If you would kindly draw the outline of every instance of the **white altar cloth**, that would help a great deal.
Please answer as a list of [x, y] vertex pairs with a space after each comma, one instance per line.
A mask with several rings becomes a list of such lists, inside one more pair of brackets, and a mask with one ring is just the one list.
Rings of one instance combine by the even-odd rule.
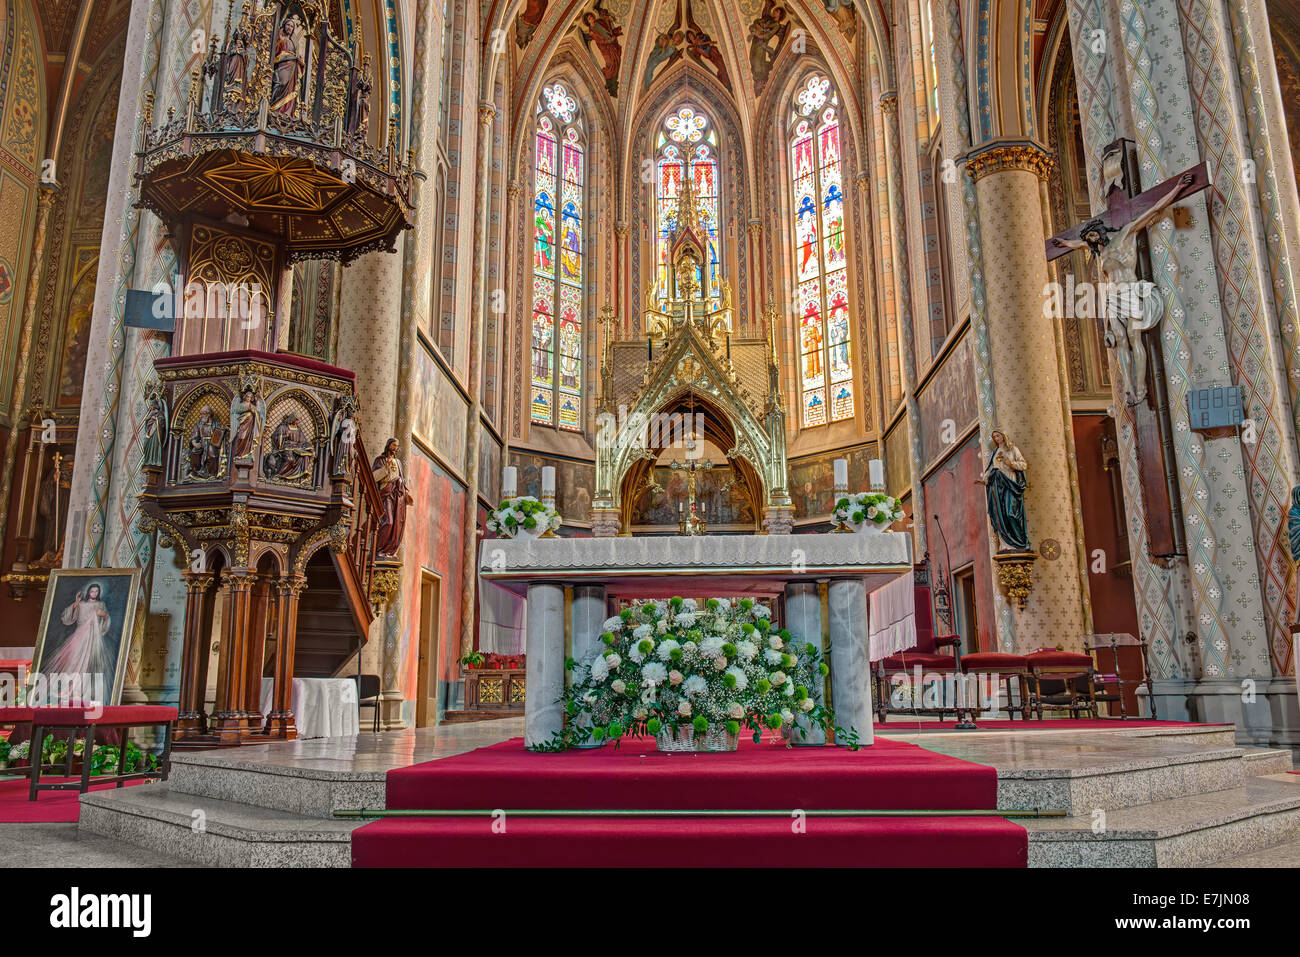
[[869, 594], [869, 660], [873, 663], [905, 650], [913, 648], [917, 643], [915, 624], [915, 588], [913, 575], [909, 574], [899, 577]]
[[[356, 681], [352, 678], [295, 678], [292, 683], [292, 706], [298, 739], [311, 738], [353, 736], [359, 733], [359, 706]], [[260, 710], [265, 717], [273, 710], [273, 678], [263, 677], [260, 692]]]

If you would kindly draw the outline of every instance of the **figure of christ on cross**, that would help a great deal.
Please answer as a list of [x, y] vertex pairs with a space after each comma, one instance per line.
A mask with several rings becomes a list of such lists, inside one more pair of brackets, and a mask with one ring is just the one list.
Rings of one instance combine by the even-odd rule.
[[[1132, 142], [1121, 138], [1104, 148], [1102, 160], [1102, 190], [1107, 208], [1097, 217], [1046, 240], [1046, 255], [1049, 262], [1076, 249], [1086, 249], [1098, 268], [1106, 295], [1100, 305], [1106, 322], [1105, 340], [1119, 366], [1121, 396], [1134, 415], [1137, 452], [1147, 522], [1148, 548], [1152, 559], [1168, 559], [1185, 552], [1176, 478], [1171, 474], [1172, 429], [1163, 379], [1163, 359], [1157, 338], [1150, 349], [1145, 336], [1157, 334], [1165, 303], [1154, 285], [1145, 230], [1169, 214], [1174, 203], [1210, 187], [1208, 164], [1204, 163], [1142, 192], [1136, 193], [1137, 165]], [[1148, 364], [1153, 370], [1154, 398], [1148, 394]]]

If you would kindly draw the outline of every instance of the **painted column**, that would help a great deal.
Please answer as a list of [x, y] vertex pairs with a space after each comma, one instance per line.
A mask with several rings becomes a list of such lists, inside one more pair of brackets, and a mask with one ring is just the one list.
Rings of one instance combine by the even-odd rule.
[[831, 580], [828, 587], [828, 605], [830, 650], [829, 661], [833, 705], [838, 726], [857, 733], [861, 746], [871, 745], [874, 739], [868, 633], [868, 614], [865, 582], [859, 578]]
[[563, 710], [559, 700], [564, 690], [564, 587], [556, 582], [537, 582], [528, 585], [526, 603], [526, 631], [527, 691], [525, 707], [525, 743], [529, 747], [547, 742], [563, 728]]
[[914, 548], [917, 555], [927, 552], [924, 487], [922, 480], [923, 461], [921, 449], [921, 418], [916, 393], [917, 376], [915, 342], [912, 308], [910, 262], [898, 119], [898, 100], [896, 92], [891, 91], [881, 94], [880, 103], [884, 124], [888, 191], [892, 201], [893, 247], [896, 296], [905, 403], [909, 425], [909, 453], [911, 480]]
[[[784, 626], [796, 641], [796, 648], [789, 653], [802, 657], [802, 646], [809, 643], [821, 648], [823, 633], [820, 596], [818, 586], [815, 582], [790, 582], [785, 585], [784, 606]], [[797, 716], [791, 740], [796, 745], [823, 745], [826, 741], [825, 733], [821, 728], [813, 727], [805, 717]], [[820, 682], [817, 686], [808, 690], [818, 704], [825, 702], [824, 682]]]
[[594, 654], [600, 645], [599, 637], [603, 630], [603, 623], [607, 617], [606, 590], [603, 584], [574, 586], [570, 612], [571, 657], [579, 663]]
[[987, 240], [984, 251], [986, 273], [997, 277], [987, 292], [987, 317], [990, 345], [990, 369], [997, 402], [988, 429], [1001, 431], [1020, 449], [1028, 464], [1025, 500], [1030, 550], [1039, 554], [1039, 560], [997, 564], [999, 544], [990, 530], [995, 566], [1008, 596], [1031, 574], [1032, 585], [1023, 609], [1009, 611], [1015, 617], [1015, 647], [1002, 650], [1024, 652], [1060, 644], [1068, 650], [1081, 650], [1085, 630], [1084, 587], [1075, 557], [1078, 550], [1070, 469], [1063, 427], [1067, 413], [1058, 387], [1059, 377], [1053, 320], [1045, 315], [1043, 293], [1048, 281], [1039, 182], [1050, 174], [1054, 162], [1046, 150], [1033, 140], [1004, 138], [990, 141], [968, 153], [967, 165], [975, 184], [982, 236]]

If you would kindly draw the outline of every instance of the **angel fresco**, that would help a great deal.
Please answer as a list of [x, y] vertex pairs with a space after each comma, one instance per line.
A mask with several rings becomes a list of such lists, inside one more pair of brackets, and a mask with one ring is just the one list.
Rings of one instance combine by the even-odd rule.
[[603, 62], [602, 73], [605, 79], [607, 92], [615, 98], [618, 94], [618, 77], [621, 61], [621, 47], [619, 39], [622, 35], [622, 29], [609, 12], [602, 7], [600, 0], [597, 0], [592, 9], [583, 15], [582, 21], [585, 28], [583, 34], [589, 49], [593, 47], [598, 51]]

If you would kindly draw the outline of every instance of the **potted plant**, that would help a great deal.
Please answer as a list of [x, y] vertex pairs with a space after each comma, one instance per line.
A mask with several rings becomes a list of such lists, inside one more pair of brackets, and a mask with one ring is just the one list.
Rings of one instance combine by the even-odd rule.
[[488, 530], [502, 537], [514, 538], [520, 536], [528, 538], [537, 538], [559, 529], [563, 522], [554, 506], [545, 504], [533, 496], [519, 496], [503, 500], [497, 509], [492, 512], [487, 523]]
[[463, 666], [468, 669], [476, 669], [481, 667], [485, 660], [485, 655], [481, 652], [477, 650], [469, 650], [461, 656], [460, 661]]
[[839, 498], [832, 513], [832, 522], [838, 528], [859, 533], [883, 532], [896, 522], [902, 519], [905, 514], [898, 500], [882, 492], [850, 493]]

